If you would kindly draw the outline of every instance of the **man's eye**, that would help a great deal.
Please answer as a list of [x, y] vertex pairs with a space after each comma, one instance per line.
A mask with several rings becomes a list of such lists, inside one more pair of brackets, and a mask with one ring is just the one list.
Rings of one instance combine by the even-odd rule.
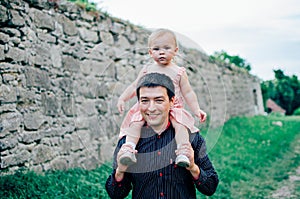
[[141, 103], [145, 103], [143, 104], [148, 103], [149, 100], [141, 100]]
[[156, 102], [160, 104], [164, 102], [164, 100], [156, 100]]

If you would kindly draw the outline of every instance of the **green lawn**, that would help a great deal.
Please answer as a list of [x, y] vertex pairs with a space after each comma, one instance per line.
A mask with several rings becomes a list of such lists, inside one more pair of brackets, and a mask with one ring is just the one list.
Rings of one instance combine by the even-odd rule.
[[[296, 140], [300, 138], [300, 117], [272, 117], [259, 116], [250, 118], [234, 118], [228, 121], [223, 128], [222, 132], [210, 130], [205, 133], [209, 150], [209, 155], [219, 174], [220, 182], [218, 189], [213, 198], [265, 198], [269, 196], [271, 192], [281, 186], [280, 182], [288, 178], [288, 171], [292, 170], [300, 165], [300, 156], [295, 156], [294, 149], [296, 144]], [[272, 124], [279, 121], [282, 121], [282, 127]], [[218, 137], [217, 143], [213, 140]], [[199, 195], [199, 198], [204, 198]], [[214, 145], [211, 144], [213, 141]]]
[[[249, 118], [243, 117], [234, 118], [228, 121], [222, 128], [205, 130], [201, 132], [207, 141], [209, 155], [219, 175], [220, 183], [216, 193], [211, 198], [266, 198], [282, 184], [280, 183], [288, 178], [287, 171], [294, 170], [300, 165], [300, 157], [295, 155], [293, 151], [296, 144], [296, 140], [300, 138], [300, 117], [286, 117], [258, 116]], [[74, 169], [66, 171], [52, 171], [44, 173], [43, 175], [32, 172], [19, 172], [14, 175], [0, 176], [0, 198], [80, 198], [84, 199], [89, 198], [109, 198], [106, 193], [104, 187], [105, 181], [111, 170], [111, 164], [108, 163], [93, 171], [88, 171], [81, 169]], [[275, 121], [282, 121], [282, 127], [272, 124]], [[206, 198], [199, 193], [197, 198]], [[296, 187], [297, 195], [300, 190]]]

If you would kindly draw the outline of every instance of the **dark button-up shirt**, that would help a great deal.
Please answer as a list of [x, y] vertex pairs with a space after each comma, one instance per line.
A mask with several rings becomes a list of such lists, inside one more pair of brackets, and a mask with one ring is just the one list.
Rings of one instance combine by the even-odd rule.
[[143, 127], [142, 132], [142, 136], [139, 141], [136, 148], [138, 150], [137, 159], [137, 164], [129, 167], [126, 172], [122, 181], [117, 182], [114, 177], [117, 166], [116, 157], [120, 148], [125, 142], [126, 138], [124, 137], [120, 139], [114, 153], [113, 171], [106, 181], [106, 190], [110, 197], [114, 199], [121, 199], [126, 197], [132, 188], [132, 199], [156, 199], [160, 198], [169, 199], [196, 199], [196, 189], [206, 195], [212, 195], [216, 190], [218, 183], [218, 176], [213, 166], [206, 153], [206, 148], [204, 138], [198, 133], [190, 134], [190, 139], [194, 152], [194, 157], [195, 163], [200, 167], [200, 175], [196, 180], [187, 169], [177, 166], [174, 162], [176, 157], [175, 153], [176, 145], [174, 128], [170, 125], [164, 132], [159, 135], [154, 132], [150, 127]]

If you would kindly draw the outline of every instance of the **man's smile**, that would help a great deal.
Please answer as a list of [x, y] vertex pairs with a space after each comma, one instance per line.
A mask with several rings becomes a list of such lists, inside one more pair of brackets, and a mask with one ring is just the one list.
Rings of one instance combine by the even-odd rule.
[[156, 114], [150, 113], [145, 114], [147, 115], [149, 119], [154, 119], [158, 116], [160, 115], [157, 113]]

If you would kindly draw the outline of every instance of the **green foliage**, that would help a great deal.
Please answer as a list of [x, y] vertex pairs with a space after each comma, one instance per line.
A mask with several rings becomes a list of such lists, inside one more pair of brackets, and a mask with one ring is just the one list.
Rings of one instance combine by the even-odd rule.
[[300, 107], [296, 109], [293, 113], [293, 115], [295, 115], [300, 116]]
[[69, 0], [67, 1], [73, 2], [77, 3], [76, 4], [81, 6], [82, 7], [86, 9], [86, 11], [97, 11], [97, 5], [93, 2], [89, 2], [89, 0]]
[[[207, 141], [208, 148], [213, 147], [209, 151], [209, 155], [219, 175], [220, 183], [216, 193], [210, 198], [269, 198], [271, 192], [281, 186], [282, 181], [288, 178], [288, 172], [297, 168], [300, 163], [300, 156], [295, 156], [294, 149], [298, 144], [300, 137], [300, 117], [283, 117], [257, 116], [252, 118], [240, 117], [230, 119], [224, 126], [221, 136], [218, 136], [218, 132], [213, 130], [203, 132]], [[278, 121], [282, 122], [282, 127], [273, 124]], [[210, 144], [214, 142], [217, 137], [219, 141], [214, 145]], [[207, 198], [198, 194], [197, 198]]]
[[283, 71], [281, 70], [274, 70], [275, 76], [275, 80], [271, 80], [261, 82], [261, 87], [264, 103], [269, 98], [273, 100], [279, 105], [286, 110], [286, 115], [291, 115], [294, 111], [296, 109], [300, 106], [300, 81], [296, 78], [298, 77], [294, 75], [290, 77], [285, 75]]
[[44, 199], [53, 198], [57, 199], [68, 198], [80, 198], [84, 199], [95, 198], [109, 198], [105, 190], [105, 182], [107, 178], [111, 171], [111, 165], [104, 164], [99, 168], [95, 170], [89, 171], [82, 169], [73, 169], [65, 171], [49, 171], [43, 174], [38, 174], [31, 171], [20, 171], [13, 175], [1, 176], [0, 181], [0, 198], [12, 199], [15, 198], [35, 198]]
[[210, 59], [210, 61], [215, 61], [226, 64], [233, 64], [237, 66], [238, 67], [246, 69], [248, 71], [252, 70], [251, 69], [251, 67], [249, 63], [246, 63], [246, 60], [242, 58], [237, 55], [233, 55], [233, 56], [230, 55], [226, 52], [222, 50], [223, 51], [218, 52], [214, 52], [214, 54], [209, 57]]
[[264, 105], [265, 112], [269, 112], [269, 111], [266, 106], [266, 102], [269, 98], [271, 99], [275, 99], [277, 94], [277, 93], [274, 81], [267, 80], [269, 81], [265, 81], [261, 82], [261, 89]]
[[268, 114], [270, 115], [269, 116], [283, 117], [285, 117], [285, 114], [280, 112], [272, 112]]
[[[216, 193], [211, 198], [219, 199], [220, 198], [270, 198], [271, 192], [282, 186], [282, 182], [288, 178], [288, 172], [296, 169], [300, 163], [300, 156], [295, 156], [294, 150], [300, 138], [300, 117], [292, 116], [287, 117], [265, 116], [257, 116], [252, 118], [242, 117], [233, 118], [227, 121], [220, 136], [219, 135], [218, 129], [208, 129], [201, 131], [207, 142], [208, 153], [219, 175], [220, 183]], [[1, 176], [0, 181], [0, 198], [10, 199], [29, 198], [35, 198], [44, 199], [55, 198], [59, 199], [78, 198], [82, 199], [99, 198], [107, 199], [109, 198], [105, 190], [105, 183], [108, 176], [112, 170], [110, 163], [103, 165], [97, 169], [89, 171], [82, 169], [72, 169], [65, 171], [51, 171], [41, 174], [30, 172], [21, 171], [13, 175]], [[197, 198], [208, 198], [197, 192]], [[282, 127], [273, 124], [278, 121], [282, 122]], [[295, 189], [299, 191], [299, 187]], [[127, 198], [131, 198], [131, 194]]]

